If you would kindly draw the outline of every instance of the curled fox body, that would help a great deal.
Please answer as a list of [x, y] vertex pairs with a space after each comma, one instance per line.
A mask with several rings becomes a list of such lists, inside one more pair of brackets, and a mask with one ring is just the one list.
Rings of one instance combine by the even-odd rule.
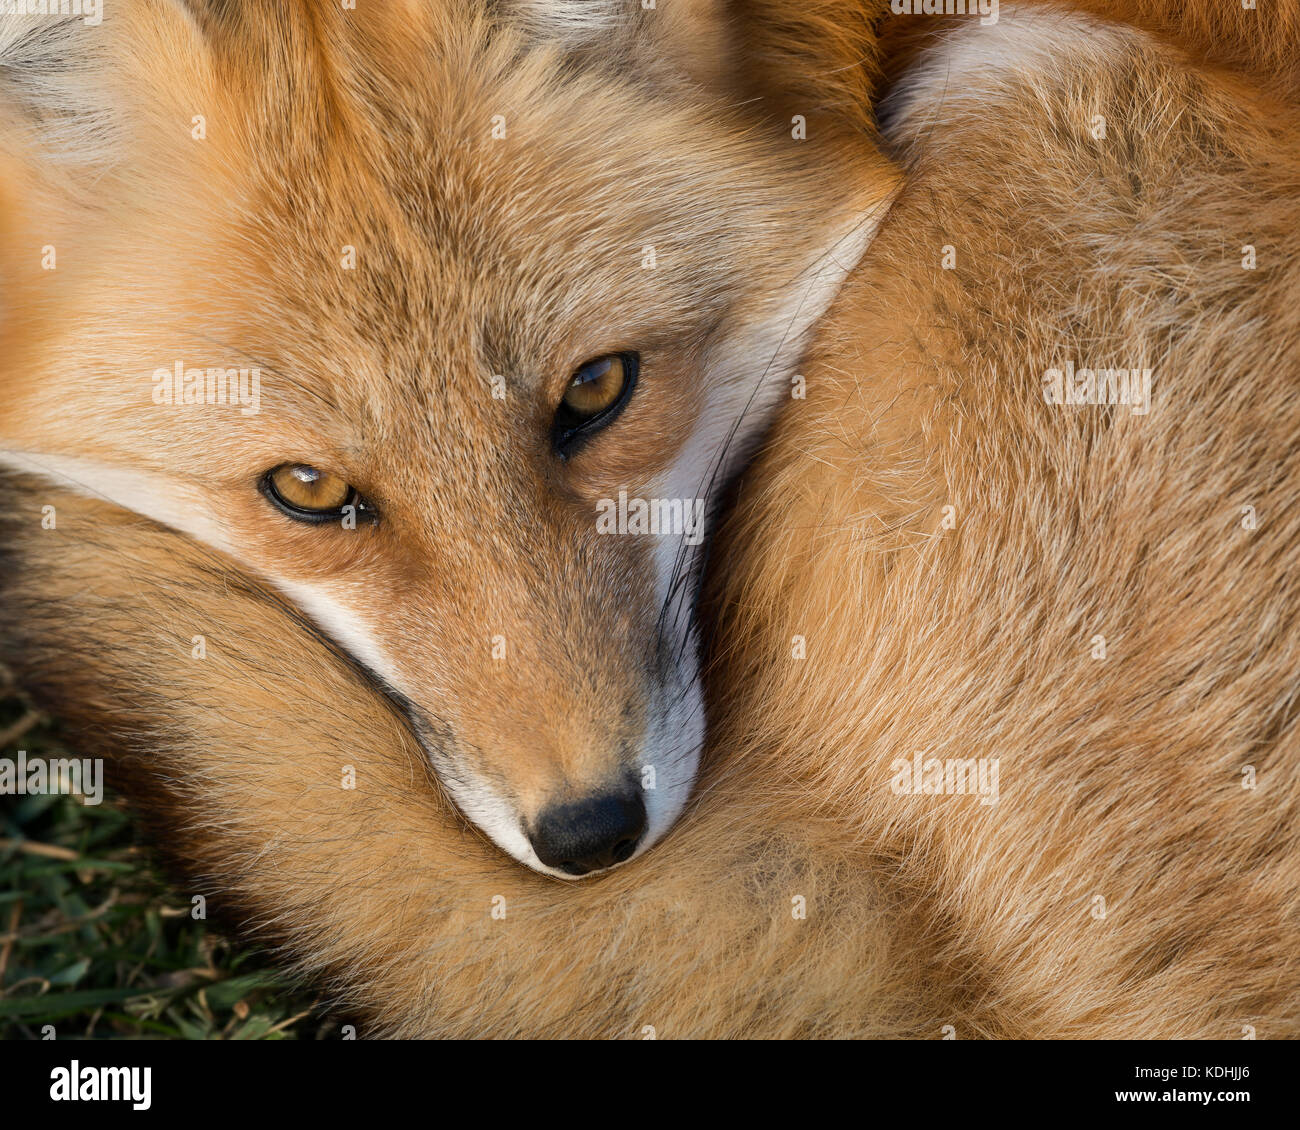
[[[627, 27], [619, 81], [575, 61], [587, 31], [542, 5], [449, 5], [395, 4], [359, 17], [337, 5], [188, 5], [134, 3], [104, 27], [12, 16], [5, 29], [11, 152], [29, 140], [31, 178], [58, 167], [68, 190], [24, 193], [23, 235], [62, 253], [53, 272], [25, 257], [16, 316], [30, 340], [4, 416], [4, 463], [75, 484], [205, 542], [273, 582], [401, 698], [443, 783], [467, 815], [513, 857], [556, 877], [579, 878], [643, 852], [672, 825], [693, 784], [705, 727], [692, 615], [706, 510], [783, 390], [810, 327], [863, 247], [891, 182], [868, 146], [821, 144], [822, 161], [797, 161], [789, 141], [708, 91], [739, 86], [724, 56], [706, 49], [710, 19], [640, 18]], [[642, 537], [607, 536], [596, 509], [626, 494], [681, 521]], [[63, 60], [100, 108], [91, 123], [57, 80], [35, 92], [22, 79]], [[99, 227], [98, 207], [130, 213], [129, 229]]]
[[[276, 146], [309, 153], [291, 180], [242, 182], [259, 147], [210, 155], [194, 246], [245, 267], [235, 282], [195, 250], [163, 273], [158, 203], [119, 171], [137, 260], [107, 253], [118, 234], [71, 213], [65, 242], [106, 256], [9, 312], [2, 437], [17, 502], [4, 515], [3, 654], [31, 691], [105, 753], [166, 854], [234, 925], [273, 941], [384, 1035], [690, 1036], [1240, 1036], [1295, 1035], [1300, 874], [1295, 592], [1286, 570], [1299, 537], [1300, 417], [1292, 404], [1300, 280], [1293, 250], [1300, 161], [1285, 69], [1190, 22], [1176, 42], [1143, 9], [1003, 5], [998, 22], [886, 20], [880, 40], [858, 5], [747, 5], [743, 31], [703, 3], [657, 23], [609, 5], [448, 6], [343, 36], [320, 8], [261, 26], [141, 4], [117, 33], [130, 59], [184, 59], [229, 123], [252, 98]], [[708, 746], [693, 800], [667, 836], [694, 774], [693, 560], [678, 542], [595, 537], [592, 502], [618, 493], [714, 499], [775, 411], [774, 427], [741, 484], [709, 560]], [[266, 364], [258, 414], [158, 419], [124, 399], [122, 377], [215, 338]], [[648, 765], [660, 767], [631, 863], [575, 886], [535, 850], [545, 813], [574, 811]], [[555, 409], [589, 360], [638, 369], [624, 407], [571, 453], [556, 450]], [[267, 470], [326, 465], [361, 516], [354, 531], [298, 526], [265, 495]], [[5, 135], [14, 197], [53, 160], [17, 127]], [[40, 398], [71, 373], [103, 391], [82, 412], [48, 420]], [[252, 42], [269, 78], [237, 93], [217, 78]], [[160, 117], [192, 110], [175, 95], [125, 131], [145, 161]], [[100, 296], [132, 279], [108, 321], [77, 322], [72, 297]], [[863, 139], [872, 80], [897, 174]], [[7, 274], [42, 221], [24, 209], [4, 236]], [[308, 166], [377, 190], [335, 199]], [[288, 238], [308, 210], [318, 263]], [[358, 248], [357, 274], [331, 273], [335, 249]], [[72, 145], [75, 125], [58, 117], [41, 134]], [[515, 149], [490, 149], [494, 112]], [[363, 228], [390, 269], [367, 268]], [[285, 490], [332, 488], [292, 472]], [[503, 373], [505, 401], [482, 391]]]

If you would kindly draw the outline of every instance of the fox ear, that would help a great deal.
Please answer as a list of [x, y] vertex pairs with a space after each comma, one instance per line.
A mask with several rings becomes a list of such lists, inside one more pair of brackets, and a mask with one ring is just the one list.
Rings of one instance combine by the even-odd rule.
[[738, 38], [737, 50], [743, 62], [745, 95], [761, 100], [771, 114], [788, 122], [793, 114], [805, 115], [810, 129], [825, 122], [875, 135], [872, 96], [880, 76], [878, 23], [888, 8], [882, 0], [871, 3], [854, 0], [726, 0]]
[[[207, 155], [189, 132], [196, 108], [216, 102], [205, 58], [205, 35], [193, 16], [194, 4], [165, 0], [114, 6], [84, 2], [61, 6], [76, 15], [26, 15], [0, 11], [0, 382], [23, 370], [19, 355], [40, 356], [39, 344], [64, 332], [60, 303], [72, 303], [109, 238], [105, 217], [109, 202], [125, 211], [155, 197], [190, 161]], [[0, 407], [0, 433], [15, 425], [9, 402]]]
[[220, 7], [178, 0], [124, 6], [120, 12], [110, 9], [111, 20], [92, 13], [105, 7], [101, 0], [97, 10], [84, 2], [79, 8], [85, 15], [39, 17], [0, 14], [0, 114], [10, 123], [20, 123], [32, 137], [31, 153], [72, 182], [83, 169], [97, 176], [104, 167], [121, 165], [126, 158], [126, 144], [141, 128], [166, 120], [169, 111], [185, 108], [196, 83], [195, 68], [182, 70], [182, 61], [203, 58], [205, 33], [196, 13], [200, 7]]
[[577, 55], [639, 68], [647, 64], [682, 74], [709, 88], [733, 95], [736, 102], [757, 102], [764, 112], [787, 120], [794, 114], [832, 119], [853, 129], [872, 130], [870, 99], [877, 72], [878, 37], [870, 5], [860, 0], [498, 0], [512, 21], [534, 40], [552, 43]]
[[22, 122], [44, 150], [56, 155], [63, 166], [95, 163], [109, 156], [114, 149], [113, 118], [100, 78], [108, 68], [105, 30], [78, 17], [36, 19], [13, 15], [0, 17], [0, 111], [9, 127]]
[[504, 0], [512, 21], [536, 41], [551, 43], [567, 51], [643, 66], [647, 63], [682, 74], [708, 87], [728, 86], [734, 71], [733, 37], [727, 33], [727, 0]]

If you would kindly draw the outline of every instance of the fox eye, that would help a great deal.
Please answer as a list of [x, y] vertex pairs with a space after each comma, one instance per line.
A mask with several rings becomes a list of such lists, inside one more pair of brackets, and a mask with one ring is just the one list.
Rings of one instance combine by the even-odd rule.
[[553, 439], [556, 450], [563, 458], [572, 454], [583, 440], [615, 418], [627, 402], [635, 385], [640, 359], [636, 353], [616, 353], [599, 357], [580, 365], [571, 378], [555, 416]]
[[339, 476], [305, 464], [283, 464], [267, 472], [262, 481], [262, 490], [269, 500], [289, 516], [302, 521], [319, 522], [341, 517], [345, 506], [351, 504], [364, 511], [365, 506], [354, 489]]

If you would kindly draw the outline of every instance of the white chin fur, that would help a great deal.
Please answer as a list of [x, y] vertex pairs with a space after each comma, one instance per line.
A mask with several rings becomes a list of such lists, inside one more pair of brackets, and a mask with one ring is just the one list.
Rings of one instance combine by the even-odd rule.
[[643, 765], [655, 767], [655, 788], [644, 790], [647, 813], [647, 831], [632, 858], [636, 858], [663, 837], [673, 826], [684, 809], [694, 786], [705, 736], [705, 714], [702, 688], [695, 671], [694, 644], [692, 640], [689, 671], [679, 672], [691, 677], [684, 689], [665, 691], [671, 697], [652, 723], [646, 740]]

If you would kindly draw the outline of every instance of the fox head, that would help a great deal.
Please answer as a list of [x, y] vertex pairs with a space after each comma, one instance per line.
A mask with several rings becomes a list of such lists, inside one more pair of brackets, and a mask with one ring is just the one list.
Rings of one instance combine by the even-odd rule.
[[696, 653], [695, 596], [713, 505], [791, 386], [806, 334], [868, 242], [893, 185], [883, 163], [840, 113], [758, 66], [754, 34], [722, 0], [453, 0], [345, 7], [333, 2], [265, 5], [142, 0], [108, 7], [101, 20], [7, 16], [0, 32], [0, 153], [14, 211], [3, 234], [4, 388], [0, 441], [4, 463], [99, 496], [200, 539], [278, 587], [403, 703], [438, 776], [466, 816], [518, 861], [561, 879], [596, 873], [645, 851], [682, 812], [696, 773], [705, 726]]

